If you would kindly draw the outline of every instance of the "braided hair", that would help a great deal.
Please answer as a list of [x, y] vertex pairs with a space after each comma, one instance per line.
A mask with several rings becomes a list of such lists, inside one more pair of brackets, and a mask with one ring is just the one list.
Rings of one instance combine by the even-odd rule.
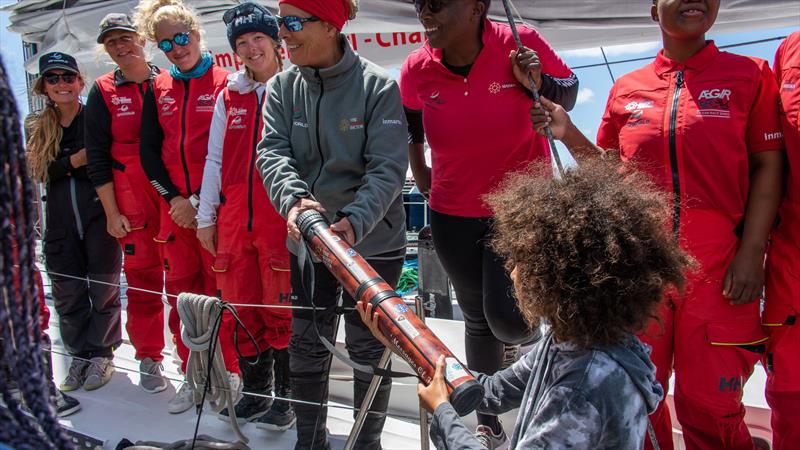
[[72, 449], [73, 445], [60, 427], [50, 400], [48, 384], [41, 356], [41, 334], [39, 328], [39, 299], [34, 274], [34, 218], [36, 211], [31, 202], [34, 195], [34, 184], [28, 177], [18, 111], [3, 62], [0, 56], [0, 358], [11, 380], [15, 380], [33, 417], [23, 414], [20, 402], [12, 394], [9, 381], [0, 375], [0, 394], [8, 409], [0, 408], [0, 442], [16, 449]]

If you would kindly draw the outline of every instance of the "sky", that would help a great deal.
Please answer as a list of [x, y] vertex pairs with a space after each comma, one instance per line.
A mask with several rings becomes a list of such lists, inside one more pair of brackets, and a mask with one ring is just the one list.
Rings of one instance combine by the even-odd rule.
[[[606, 66], [574, 70], [580, 81], [577, 105], [571, 113], [572, 119], [587, 136], [594, 139], [601, 119], [609, 91], [613, 83]], [[8, 13], [0, 11], [0, 53], [10, 75], [17, 101], [23, 113], [27, 113], [27, 105], [21, 42], [19, 36], [6, 30], [8, 23]], [[765, 29], [749, 32], [717, 35], [711, 30], [708, 37], [715, 40], [718, 46], [785, 36], [799, 28], [788, 28]], [[608, 47], [603, 48], [610, 62], [643, 57], [653, 58], [660, 48], [660, 41]], [[566, 63], [572, 67], [600, 63], [604, 62], [599, 48], [568, 51], [559, 53]], [[764, 58], [772, 64], [775, 52], [781, 41], [776, 40], [768, 42], [731, 48], [726, 51]], [[634, 62], [611, 65], [611, 72], [615, 78], [646, 65], [649, 61]], [[8, 0], [0, 0], [0, 7], [15, 2]], [[399, 71], [392, 68], [391, 73], [397, 77]]]

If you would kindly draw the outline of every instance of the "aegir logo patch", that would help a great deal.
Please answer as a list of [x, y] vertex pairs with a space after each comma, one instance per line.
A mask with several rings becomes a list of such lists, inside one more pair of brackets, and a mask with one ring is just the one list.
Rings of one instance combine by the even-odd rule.
[[730, 118], [730, 106], [731, 90], [724, 88], [714, 88], [702, 91], [698, 97], [698, 104], [699, 114], [704, 117]]
[[215, 100], [213, 94], [204, 94], [197, 97], [197, 102], [196, 111], [201, 112], [213, 112]]

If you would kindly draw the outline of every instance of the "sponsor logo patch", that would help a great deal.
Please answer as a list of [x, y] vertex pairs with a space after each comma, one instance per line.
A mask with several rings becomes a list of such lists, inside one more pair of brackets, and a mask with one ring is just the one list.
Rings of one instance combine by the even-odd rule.
[[497, 94], [506, 89], [514, 88], [517, 85], [514, 83], [507, 83], [493, 82], [489, 84], [488, 90], [490, 94]]
[[731, 90], [724, 88], [714, 88], [702, 91], [698, 97], [698, 109], [699, 115], [705, 117], [730, 118], [730, 106]]
[[198, 96], [196, 106], [196, 111], [201, 112], [209, 112], [213, 111], [214, 107], [215, 100], [213, 94], [205, 94]]
[[364, 129], [365, 126], [364, 121], [358, 118], [352, 118], [348, 119], [343, 119], [340, 121], [339, 128], [342, 132], [352, 131]]
[[654, 101], [650, 100], [641, 100], [639, 101], [631, 101], [623, 108], [629, 113], [628, 120], [625, 126], [628, 127], [634, 127], [646, 125], [652, 122], [644, 116], [646, 110], [654, 107]]

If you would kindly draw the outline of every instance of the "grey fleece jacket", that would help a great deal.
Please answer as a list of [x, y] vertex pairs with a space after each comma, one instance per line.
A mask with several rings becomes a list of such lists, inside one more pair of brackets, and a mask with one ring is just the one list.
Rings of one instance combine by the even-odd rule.
[[[265, 127], [262, 140], [257, 148], [258, 156], [256, 163], [271, 201], [282, 216], [287, 217], [289, 210], [300, 197], [309, 196], [322, 204], [331, 223], [346, 215], [352, 224], [356, 238], [355, 249], [363, 256], [373, 256], [402, 249], [406, 246], [405, 215], [401, 195], [407, 169], [407, 128], [398, 85], [383, 69], [356, 54], [345, 38], [340, 38], [344, 56], [335, 66], [323, 69], [295, 66], [273, 77], [267, 85], [267, 96], [263, 110]], [[287, 244], [291, 252], [296, 254], [297, 244], [289, 238]]]
[[[478, 374], [477, 378], [487, 392], [477, 411], [500, 415], [515, 408], [520, 408], [509, 449], [642, 449], [647, 432], [647, 419], [663, 397], [663, 390], [655, 379], [655, 368], [649, 358], [649, 349], [631, 334], [624, 344], [602, 349], [582, 350], [569, 343], [554, 343], [546, 356], [552, 369], [544, 380], [539, 404], [534, 408], [531, 392], [535, 370], [532, 366], [542, 348], [544, 339], [528, 354], [512, 366], [492, 376]], [[449, 403], [444, 403], [436, 409], [431, 426], [431, 437], [437, 449], [486, 450], [465, 426]]]

